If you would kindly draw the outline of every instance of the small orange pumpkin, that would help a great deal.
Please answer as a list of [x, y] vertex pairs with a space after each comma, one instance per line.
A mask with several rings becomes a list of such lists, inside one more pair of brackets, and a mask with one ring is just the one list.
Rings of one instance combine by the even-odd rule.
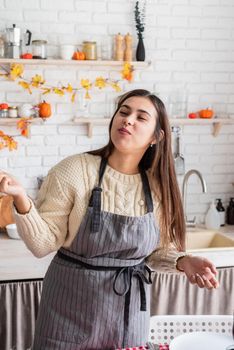
[[75, 60], [85, 60], [85, 53], [81, 51], [75, 51], [73, 54], [72, 59]]
[[207, 109], [200, 110], [199, 113], [200, 118], [209, 119], [213, 117], [214, 113], [215, 112], [211, 109], [207, 108]]
[[52, 113], [51, 106], [50, 104], [44, 101], [40, 103], [39, 102], [38, 108], [39, 106], [39, 116], [42, 118], [48, 118], [50, 117]]

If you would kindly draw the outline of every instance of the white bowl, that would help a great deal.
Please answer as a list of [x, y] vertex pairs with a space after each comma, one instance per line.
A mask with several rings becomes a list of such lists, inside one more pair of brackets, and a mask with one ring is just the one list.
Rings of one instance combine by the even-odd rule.
[[187, 333], [174, 338], [170, 344], [170, 350], [208, 350], [206, 349], [213, 350], [224, 350], [233, 343], [232, 337], [227, 335], [218, 333], [210, 332], [193, 332]]
[[10, 224], [6, 226], [6, 229], [9, 237], [13, 239], [21, 239], [18, 233], [16, 224]]

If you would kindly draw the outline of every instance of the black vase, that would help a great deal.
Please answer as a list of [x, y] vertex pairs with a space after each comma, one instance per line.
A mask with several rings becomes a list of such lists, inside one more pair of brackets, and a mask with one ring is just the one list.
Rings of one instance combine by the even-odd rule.
[[138, 41], [138, 43], [136, 51], [136, 60], [139, 61], [145, 61], [145, 49], [143, 39], [141, 36]]

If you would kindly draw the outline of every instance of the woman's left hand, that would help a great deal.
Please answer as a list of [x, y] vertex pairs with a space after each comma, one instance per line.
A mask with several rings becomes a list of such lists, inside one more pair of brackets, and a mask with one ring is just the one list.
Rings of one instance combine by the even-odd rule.
[[201, 288], [205, 288], [209, 289], [218, 288], [219, 284], [218, 280], [216, 278], [217, 271], [213, 263], [207, 259], [202, 257], [194, 256], [187, 256], [180, 258], [177, 263], [177, 266], [179, 270], [183, 270], [185, 273], [188, 279], [192, 284], [196, 284]]

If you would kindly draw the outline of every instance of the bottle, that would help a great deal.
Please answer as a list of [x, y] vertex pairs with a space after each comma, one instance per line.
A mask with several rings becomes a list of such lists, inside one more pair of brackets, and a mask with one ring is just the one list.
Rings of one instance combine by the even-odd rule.
[[119, 32], [115, 37], [115, 60], [119, 61], [123, 61], [124, 59], [123, 41], [124, 38], [123, 37]]
[[207, 229], [216, 230], [220, 228], [220, 217], [219, 213], [215, 207], [214, 203], [212, 201], [208, 210], [205, 217], [205, 225]]
[[216, 199], [217, 201], [216, 208], [219, 213], [220, 219], [220, 226], [225, 226], [225, 210], [222, 203], [221, 199]]
[[128, 32], [126, 36], [125, 34], [125, 44], [124, 59], [125, 61], [130, 62], [132, 61], [132, 54], [133, 56], [132, 49], [132, 34], [131, 36]]
[[227, 208], [227, 224], [232, 225], [234, 225], [234, 198], [230, 198], [230, 200], [229, 204]]
[[5, 42], [2, 36], [0, 36], [0, 58], [4, 58], [5, 56]]

